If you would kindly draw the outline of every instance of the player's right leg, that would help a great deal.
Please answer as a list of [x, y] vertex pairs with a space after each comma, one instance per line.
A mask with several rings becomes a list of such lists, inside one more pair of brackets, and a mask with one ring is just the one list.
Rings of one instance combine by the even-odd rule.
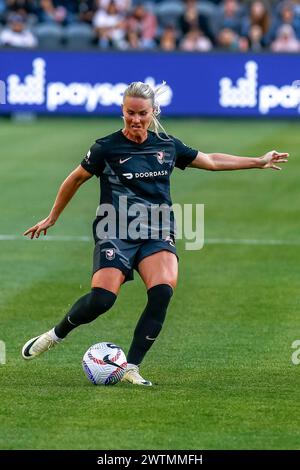
[[95, 272], [92, 279], [92, 287], [91, 292], [82, 297], [73, 305], [71, 309], [58, 325], [49, 331], [39, 336], [32, 338], [26, 342], [22, 349], [22, 355], [24, 359], [29, 360], [34, 358], [53, 347], [69, 334], [73, 329], [83, 324], [91, 323], [96, 318], [110, 309], [114, 303], [121, 285], [125, 279], [125, 274], [117, 268], [103, 268]]

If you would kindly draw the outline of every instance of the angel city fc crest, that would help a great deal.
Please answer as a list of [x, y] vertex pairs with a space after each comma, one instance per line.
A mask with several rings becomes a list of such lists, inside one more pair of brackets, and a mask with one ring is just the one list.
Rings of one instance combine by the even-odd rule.
[[165, 160], [165, 153], [162, 151], [158, 151], [160, 152], [157, 152], [156, 156], [158, 163], [163, 164]]
[[115, 257], [115, 249], [113, 248], [109, 249], [106, 249], [106, 258], [109, 260], [113, 260]]

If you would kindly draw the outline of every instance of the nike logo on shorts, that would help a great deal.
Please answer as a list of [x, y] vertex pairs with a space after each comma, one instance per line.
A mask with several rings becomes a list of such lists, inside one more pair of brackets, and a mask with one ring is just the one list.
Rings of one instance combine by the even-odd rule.
[[120, 159], [119, 162], [121, 164], [125, 163], [127, 161], [133, 157], [129, 157], [125, 159]]

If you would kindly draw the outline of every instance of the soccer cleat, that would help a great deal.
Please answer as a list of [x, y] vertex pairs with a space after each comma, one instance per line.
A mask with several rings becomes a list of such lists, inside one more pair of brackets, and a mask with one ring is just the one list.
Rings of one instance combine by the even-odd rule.
[[41, 354], [46, 351], [50, 349], [60, 342], [54, 339], [53, 334], [53, 330], [51, 330], [26, 342], [22, 349], [22, 357], [27, 360], [33, 359]]
[[152, 384], [150, 381], [146, 380], [139, 374], [139, 370], [138, 366], [132, 365], [130, 365], [126, 370], [126, 371], [122, 379], [123, 382], [132, 383], [130, 384], [145, 386], [152, 386]]

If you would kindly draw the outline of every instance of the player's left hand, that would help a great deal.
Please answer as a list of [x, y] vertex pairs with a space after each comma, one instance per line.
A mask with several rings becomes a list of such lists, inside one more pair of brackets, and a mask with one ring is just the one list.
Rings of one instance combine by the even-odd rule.
[[264, 169], [270, 168], [276, 170], [281, 170], [282, 168], [276, 164], [280, 163], [284, 163], [288, 162], [289, 153], [280, 153], [274, 150], [272, 151], [266, 153], [266, 154], [259, 158], [259, 159], [261, 163], [261, 168]]

